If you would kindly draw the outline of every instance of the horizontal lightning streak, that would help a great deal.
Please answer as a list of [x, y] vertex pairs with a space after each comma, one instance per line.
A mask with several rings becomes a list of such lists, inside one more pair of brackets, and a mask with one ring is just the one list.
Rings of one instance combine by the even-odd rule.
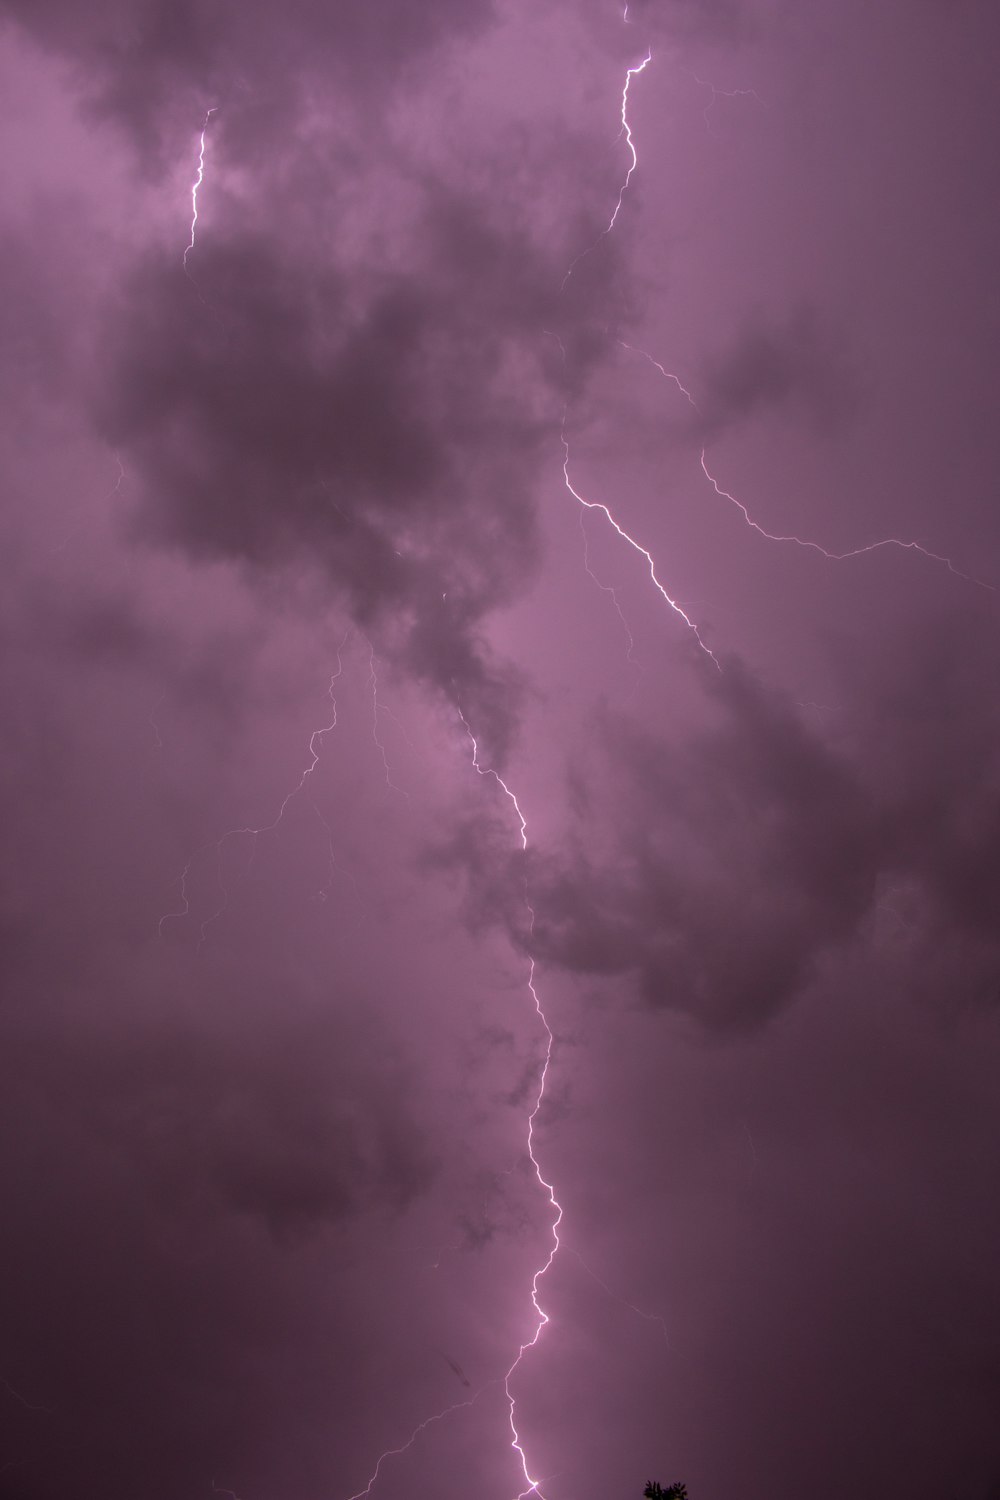
[[762, 537], [773, 542], [788, 543], [816, 552], [829, 561], [843, 561], [858, 557], [886, 548], [917, 552], [930, 560], [944, 565], [954, 576], [992, 592], [996, 592], [995, 586], [962, 571], [948, 557], [936, 553], [916, 542], [890, 537], [840, 553], [830, 551], [817, 542], [791, 534], [771, 534], [752, 517], [746, 505], [731, 493], [722, 488], [707, 467], [705, 450], [702, 450], [700, 463], [703, 473], [717, 495], [731, 502], [741, 513], [748, 526]]
[[664, 378], [672, 382], [692, 407], [697, 411], [698, 407], [691, 393], [684, 385], [675, 373], [666, 369], [662, 364], [646, 351], [633, 346], [618, 338], [617, 343], [621, 348], [639, 355], [656, 368]]
[[709, 114], [719, 97], [730, 99], [751, 98], [762, 108], [768, 108], [755, 89], [751, 88], [742, 88], [731, 90], [718, 89], [711, 81], [704, 80], [692, 71], [688, 74], [696, 83], [700, 87], [710, 90], [711, 97], [703, 112], [703, 116], [708, 134], [714, 137], [709, 118]]
[[[527, 987], [545, 1034], [545, 1053], [535, 1100], [527, 1121], [527, 1152], [538, 1183], [546, 1195], [554, 1214], [551, 1226], [552, 1242], [546, 1261], [535, 1272], [532, 1279], [531, 1300], [538, 1320], [532, 1337], [522, 1343], [504, 1378], [504, 1388], [508, 1403], [512, 1448], [517, 1452], [527, 1488], [521, 1491], [516, 1500], [534, 1494], [544, 1500], [539, 1481], [531, 1476], [516, 1419], [516, 1401], [510, 1384], [526, 1353], [536, 1346], [543, 1330], [550, 1320], [539, 1301], [539, 1285], [552, 1265], [561, 1245], [558, 1231], [563, 1217], [563, 1210], [555, 1195], [554, 1185], [545, 1178], [534, 1149], [535, 1123], [543, 1103], [554, 1044], [554, 1036], [543, 1010], [535, 983], [535, 962], [533, 956], [529, 961]], [[480, 777], [493, 779], [510, 802], [518, 820], [522, 852], [528, 850], [527, 823], [515, 793], [494, 769], [482, 766], [479, 761], [478, 742], [460, 709], [459, 716], [472, 746], [472, 765]], [[534, 931], [535, 912], [525, 891], [525, 904], [529, 917], [529, 933]]]
[[[650, 552], [625, 530], [604, 503], [588, 500], [574, 487], [569, 474], [570, 451], [566, 433], [566, 409], [564, 409], [561, 432], [561, 440], [564, 452], [563, 473], [566, 489], [582, 508], [589, 511], [600, 511], [622, 539], [645, 559], [654, 586], [668, 605], [681, 619], [694, 636], [701, 651], [708, 656], [720, 672], [721, 668], [715, 655], [703, 640], [696, 624], [663, 585], [657, 573], [654, 560]], [[621, 95], [621, 133], [625, 136], [631, 159], [613, 211], [602, 238], [613, 230], [632, 177], [638, 165], [638, 156], [628, 116], [629, 94], [633, 79], [641, 74], [652, 61], [652, 51], [648, 49], [641, 62], [627, 69]], [[628, 635], [630, 660], [632, 655], [632, 637], [614, 590], [600, 583], [593, 574], [586, 551], [586, 534], [584, 530], [586, 571], [600, 587], [611, 593], [614, 604]], [[634, 350], [652, 363], [664, 377], [672, 381], [693, 407], [695, 403], [691, 394], [678, 378], [644, 351]], [[562, 282], [563, 290], [577, 265], [589, 252], [588, 248], [572, 262]], [[621, 347], [632, 350], [631, 346], [618, 339]], [[628, 7], [626, 3], [623, 19], [628, 22]], [[557, 341], [565, 359], [565, 351], [558, 337]]]

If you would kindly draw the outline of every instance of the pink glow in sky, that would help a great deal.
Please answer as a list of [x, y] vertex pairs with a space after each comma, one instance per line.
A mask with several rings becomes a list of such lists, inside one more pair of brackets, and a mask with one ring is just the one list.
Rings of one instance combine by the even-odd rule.
[[630, 0], [313, 3], [0, 0], [0, 111], [3, 121], [4, 792], [0, 1500], [342, 1500], [403, 1494], [416, 1500], [638, 1500], [648, 1478], [686, 1481], [691, 1500], [998, 1500], [1000, 1030], [997, 387], [1000, 328], [995, 15], [980, 1]]

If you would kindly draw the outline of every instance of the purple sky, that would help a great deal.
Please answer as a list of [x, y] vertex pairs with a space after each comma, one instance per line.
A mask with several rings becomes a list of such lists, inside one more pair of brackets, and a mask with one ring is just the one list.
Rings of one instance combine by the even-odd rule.
[[[1, 0], [0, 113], [5, 134], [2, 255], [4, 774], [0, 1500], [350, 1500], [512, 1500], [528, 1488], [510, 1432], [504, 1377], [536, 1329], [530, 1286], [551, 1252], [553, 1212], [527, 1151], [548, 1036], [553, 1044], [533, 1149], [562, 1209], [561, 1246], [538, 1291], [549, 1322], [509, 1380], [528, 1470], [545, 1500], [638, 1500], [647, 1477], [686, 1480], [693, 1500], [996, 1500], [1000, 1493], [1000, 1088], [1000, 711], [997, 373], [1000, 329], [995, 7], [978, 0], [649, 0], [530, 3], [526, 0]], [[194, 243], [191, 194], [206, 126]]]

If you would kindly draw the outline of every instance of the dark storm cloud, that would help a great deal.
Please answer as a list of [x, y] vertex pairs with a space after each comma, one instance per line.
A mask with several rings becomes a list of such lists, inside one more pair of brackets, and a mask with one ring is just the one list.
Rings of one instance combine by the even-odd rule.
[[[564, 175], [580, 167], [581, 144], [564, 130], [540, 153], [519, 122], [499, 131], [478, 158], [455, 167], [445, 108], [430, 106], [447, 148], [440, 158], [386, 135], [390, 112], [410, 109], [421, 128], [428, 108], [419, 74], [406, 66], [428, 48], [487, 22], [486, 6], [271, 7], [104, 5], [82, 25], [74, 6], [7, 7], [37, 40], [80, 60], [108, 110], [145, 149], [198, 129], [208, 100], [219, 109], [212, 126], [213, 184], [224, 196], [227, 172], [245, 168], [260, 188], [254, 200], [230, 197], [228, 217], [199, 239], [191, 280], [181, 275], [180, 253], [145, 252], [123, 272], [97, 372], [88, 367], [85, 383], [98, 426], [142, 486], [137, 526], [149, 542], [178, 546], [200, 560], [233, 559], [265, 575], [305, 568], [348, 609], [379, 650], [456, 703], [500, 765], [515, 732], [517, 689], [512, 672], [494, 659], [483, 637], [486, 616], [530, 585], [540, 560], [534, 484], [566, 390], [581, 388], [608, 341], [592, 334], [594, 297], [621, 273], [613, 250], [603, 245], [560, 297], [569, 252], [565, 242], [549, 244], [519, 207], [511, 214], [511, 163], [545, 182], [555, 160]], [[310, 134], [325, 111], [339, 121], [325, 145], [320, 149]]]
[[865, 652], [843, 648], [841, 669], [857, 700], [851, 731], [851, 749], [885, 811], [892, 851], [889, 870], [912, 882], [922, 919], [933, 933], [985, 944], [985, 954], [995, 964], [994, 983], [1000, 979], [996, 942], [996, 914], [1000, 900], [1000, 780], [996, 752], [1000, 729], [1000, 673], [991, 647], [991, 613], [967, 608], [943, 616], [927, 615], [904, 640], [885, 643], [877, 665]]
[[[555, 387], [565, 379], [556, 331], [574, 319], [573, 303], [554, 307], [557, 262], [489, 208], [432, 181], [425, 183], [405, 267], [329, 262], [290, 250], [280, 234], [280, 202], [271, 204], [264, 229], [198, 245], [198, 296], [176, 262], [152, 255], [136, 267], [122, 289], [95, 398], [101, 429], [143, 480], [140, 528], [151, 541], [177, 544], [198, 558], [229, 558], [262, 570], [306, 566], [343, 597], [357, 623], [419, 678], [444, 692], [488, 738], [492, 755], [502, 757], [513, 731], [514, 690], [510, 674], [492, 660], [480, 629], [486, 613], [525, 591], [540, 561], [534, 495], [535, 474], [556, 420]], [[576, 341], [572, 380], [604, 352], [600, 341]]]
[[687, 40], [725, 43], [731, 46], [752, 39], [760, 29], [760, 7], [750, 4], [745, 0], [629, 0], [628, 17], [639, 26], [663, 31], [669, 36]]
[[[34, 1114], [43, 1098], [59, 1099], [58, 1114], [86, 1141], [85, 1154], [112, 1155], [156, 1215], [244, 1217], [282, 1241], [355, 1217], [367, 1208], [396, 1212], [427, 1187], [433, 1172], [412, 1117], [405, 1081], [392, 1066], [380, 1063], [355, 1023], [335, 1022], [327, 1011], [313, 1011], [284, 977], [284, 1017], [279, 1044], [266, 987], [279, 981], [261, 971], [252, 987], [241, 977], [239, 1003], [222, 1019], [224, 996], [216, 992], [211, 1023], [180, 1016], [169, 1006], [152, 1015], [149, 1004], [132, 1019], [120, 1010], [96, 1023], [78, 1012], [80, 973], [49, 973], [59, 1004], [39, 1005], [12, 1024], [6, 1104], [10, 1120]], [[262, 1011], [267, 1017], [264, 1035], [255, 1017]]]
[[688, 1012], [710, 1026], [753, 1027], [781, 1008], [799, 993], [820, 951], [851, 933], [871, 902], [881, 819], [853, 771], [808, 731], [791, 704], [763, 690], [734, 659], [712, 689], [721, 720], [681, 747], [669, 746], [624, 721], [606, 720], [602, 727], [603, 752], [597, 772], [605, 795], [613, 798], [609, 849], [581, 852], [562, 874], [542, 875], [533, 942], [537, 954], [577, 972], [632, 975], [640, 996], [651, 1005]]
[[534, 575], [538, 549], [531, 486], [541, 426], [503, 366], [508, 339], [526, 331], [535, 306], [530, 299], [502, 314], [496, 294], [476, 290], [480, 262], [456, 263], [434, 233], [436, 256], [422, 284], [414, 277], [385, 276], [360, 298], [333, 272], [284, 261], [273, 244], [245, 244], [205, 252], [198, 269], [214, 300], [209, 315], [175, 266], [157, 261], [142, 267], [127, 290], [101, 401], [103, 428], [144, 478], [143, 531], [203, 558], [230, 558], [262, 570], [306, 565], [344, 597], [356, 621], [410, 668], [472, 711], [495, 699], [492, 727], [503, 745], [506, 685], [477, 635], [485, 612], [519, 592]]
[[330, 94], [364, 104], [374, 117], [378, 98], [404, 68], [443, 40], [463, 36], [485, 24], [493, 10], [489, 0], [436, 0], [418, 5], [386, 0], [371, 5], [324, 5], [315, 0], [293, 0], [278, 7], [264, 0], [102, 0], [83, 9], [68, 0], [3, 0], [0, 11], [43, 45], [77, 62], [87, 92], [100, 113], [123, 125], [149, 165], [164, 166], [170, 127], [186, 110], [224, 104], [246, 123], [256, 120], [258, 129], [239, 133], [248, 151], [263, 131], [287, 128], [295, 118], [309, 77]]
[[911, 994], [994, 1007], [1000, 994], [1000, 960], [994, 920], [1000, 893], [1000, 790], [995, 763], [996, 714], [995, 668], [979, 645], [985, 622], [970, 611], [967, 621], [945, 620], [920, 630], [923, 649], [914, 659], [911, 640], [885, 652], [879, 665], [842, 647], [843, 723], [833, 742], [791, 700], [759, 683], [735, 657], [705, 681], [715, 723], [676, 744], [607, 712], [596, 721], [587, 752], [568, 767], [576, 825], [561, 851], [512, 851], [504, 826], [470, 818], [435, 844], [433, 861], [464, 870], [467, 879], [467, 918], [476, 928], [499, 921], [517, 943], [545, 963], [579, 974], [627, 977], [643, 1003], [689, 1015], [710, 1030], [752, 1030], [801, 997], [825, 955], [874, 936], [873, 922], [888, 934], [901, 968], [896, 980]]
[[859, 407], [861, 396], [861, 380], [842, 335], [836, 334], [813, 308], [800, 306], [781, 319], [768, 319], [758, 314], [747, 323], [728, 347], [710, 363], [703, 377], [703, 394], [699, 395], [700, 420], [695, 425], [703, 441], [711, 441], [732, 426], [758, 417], [772, 409], [787, 417], [805, 419], [817, 433], [838, 435]]

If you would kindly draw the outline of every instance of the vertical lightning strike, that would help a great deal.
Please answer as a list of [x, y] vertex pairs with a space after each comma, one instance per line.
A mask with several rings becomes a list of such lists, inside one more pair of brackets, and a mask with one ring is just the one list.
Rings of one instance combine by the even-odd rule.
[[[566, 434], [567, 411], [564, 407], [561, 431], [561, 440], [564, 452], [562, 469], [566, 488], [583, 510], [600, 511], [619, 536], [645, 559], [653, 583], [660, 595], [693, 634], [701, 651], [708, 656], [721, 672], [721, 667], [715, 655], [703, 640], [697, 626], [682, 607], [670, 594], [659, 579], [652, 555], [622, 527], [605, 503], [588, 500], [576, 490], [569, 476], [570, 449]], [[629, 166], [620, 188], [616, 204], [602, 238], [613, 230], [631, 179], [638, 165], [638, 156], [628, 117], [629, 94], [633, 79], [642, 73], [653, 59], [649, 48], [642, 61], [626, 70], [621, 99], [621, 132], [625, 137], [631, 157]], [[679, 379], [644, 351], [635, 350], [656, 366], [663, 376], [674, 383], [691, 405], [695, 405], [693, 397]], [[631, 635], [615, 593], [611, 590], [613, 602], [629, 636], [629, 652], [631, 660]], [[572, 262], [561, 284], [563, 290], [576, 267], [592, 246]], [[585, 552], [585, 567], [590, 576], [594, 576]], [[628, 8], [626, 4], [623, 20], [628, 23]], [[622, 347], [629, 349], [633, 347], [619, 340]], [[594, 578], [600, 587], [607, 588]]]
[[751, 515], [746, 505], [735, 496], [722, 488], [707, 467], [705, 450], [702, 449], [700, 461], [702, 471], [718, 497], [727, 500], [740, 511], [748, 527], [767, 540], [779, 543], [788, 543], [816, 552], [829, 561], [845, 561], [886, 548], [917, 552], [929, 560], [942, 564], [956, 577], [992, 592], [996, 592], [995, 586], [962, 571], [948, 557], [936, 553], [916, 542], [890, 537], [840, 553], [831, 552], [817, 542], [791, 534], [773, 534], [766, 531]]
[[[545, 1178], [535, 1151], [535, 1124], [544, 1099], [554, 1044], [554, 1036], [542, 1007], [535, 983], [535, 960], [529, 956], [527, 987], [545, 1034], [545, 1053], [535, 1100], [527, 1120], [527, 1153], [539, 1185], [543, 1190], [554, 1213], [551, 1229], [552, 1241], [546, 1260], [532, 1275], [531, 1301], [538, 1320], [531, 1338], [522, 1343], [504, 1378], [504, 1390], [508, 1402], [511, 1446], [517, 1453], [527, 1488], [521, 1491], [516, 1500], [526, 1500], [527, 1496], [533, 1494], [544, 1500], [540, 1487], [541, 1481], [531, 1476], [516, 1420], [516, 1400], [511, 1389], [511, 1382], [526, 1353], [537, 1345], [543, 1329], [551, 1321], [539, 1302], [539, 1285], [551, 1267], [561, 1245], [559, 1230], [564, 1211], [555, 1194], [554, 1185]], [[496, 770], [480, 765], [478, 743], [466, 719], [459, 708], [459, 716], [472, 747], [472, 765], [480, 777], [493, 779], [512, 806], [518, 821], [521, 850], [528, 852], [527, 822], [515, 794]], [[529, 933], [534, 931], [535, 913], [525, 889], [525, 904], [529, 917]]]
[[[305, 787], [321, 759], [323, 738], [337, 727], [338, 717], [335, 685], [343, 673], [343, 650], [350, 635], [346, 632], [337, 651], [337, 669], [330, 677], [327, 690], [332, 706], [332, 717], [330, 722], [312, 731], [308, 744], [310, 763], [302, 769], [298, 782], [285, 794], [273, 822], [255, 827], [249, 826], [227, 830], [214, 843], [219, 869], [219, 883], [223, 897], [221, 905], [201, 923], [199, 947], [204, 943], [208, 929], [228, 909], [229, 893], [222, 878], [221, 867], [222, 850], [227, 841], [238, 836], [246, 836], [252, 839], [251, 863], [258, 838], [262, 833], [271, 832], [278, 828], [289, 804]], [[204, 844], [192, 855], [183, 869], [179, 883], [182, 906], [179, 910], [166, 913], [160, 918], [158, 926], [159, 937], [163, 937], [165, 923], [172, 919], [184, 918], [190, 914], [190, 902], [188, 894], [188, 882], [195, 860], [211, 844]], [[318, 817], [329, 835], [329, 825], [313, 803]], [[331, 849], [331, 869], [333, 861]]]
[[618, 199], [604, 234], [610, 233], [614, 227], [632, 176], [638, 165], [638, 158], [628, 118], [628, 98], [632, 79], [642, 73], [652, 60], [652, 54], [648, 49], [646, 55], [640, 63], [627, 69], [622, 95], [621, 108], [621, 132], [624, 136], [631, 156], [631, 161], [620, 189]]
[[[606, 227], [594, 242], [574, 258], [564, 276], [560, 290], [564, 290], [576, 267], [614, 228], [632, 177], [638, 165], [638, 157], [628, 118], [628, 100], [632, 79], [642, 73], [652, 60], [652, 54], [649, 49], [641, 62], [627, 69], [621, 100], [621, 128], [618, 136], [624, 135], [631, 159], [620, 188], [616, 204]], [[626, 6], [623, 20], [627, 23], [629, 19]]]
[[217, 105], [207, 110], [200, 136], [200, 140], [197, 172], [191, 188], [191, 201], [192, 213], [189, 244], [184, 250], [182, 260], [183, 266], [186, 272], [188, 257], [194, 247], [198, 214], [198, 193], [204, 179], [206, 135], [211, 115], [217, 111]]
[[755, 89], [751, 88], [743, 88], [732, 90], [725, 90], [719, 89], [710, 81], [701, 79], [695, 72], [690, 71], [690, 76], [698, 86], [710, 90], [711, 96], [703, 112], [707, 132], [713, 139], [717, 139], [716, 133], [712, 131], [709, 115], [718, 98], [736, 99], [741, 98], [752, 98], [762, 109], [767, 107]]

